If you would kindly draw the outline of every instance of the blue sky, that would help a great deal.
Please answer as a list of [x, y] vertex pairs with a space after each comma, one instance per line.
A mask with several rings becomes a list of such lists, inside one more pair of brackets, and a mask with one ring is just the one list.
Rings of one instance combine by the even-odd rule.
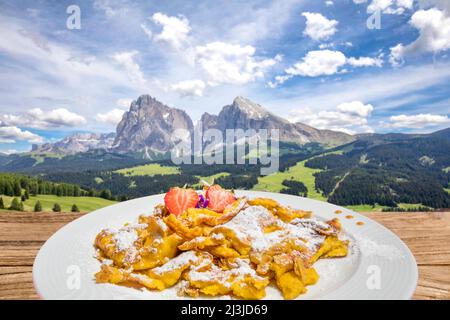
[[[78, 131], [111, 132], [132, 100], [143, 94], [150, 94], [170, 106], [185, 109], [195, 121], [205, 112], [217, 113], [239, 95], [246, 96], [278, 115], [314, 126], [353, 133], [372, 132], [429, 132], [450, 126], [450, 58], [450, 6], [448, 0], [337, 0], [231, 1], [133, 1], [127, 0], [67, 1], [3, 1], [0, 7], [0, 152], [28, 151], [32, 143], [52, 141]], [[75, 4], [80, 10], [80, 29], [68, 29], [66, 8]], [[368, 29], [366, 22], [370, 16], [380, 16], [380, 28]]]

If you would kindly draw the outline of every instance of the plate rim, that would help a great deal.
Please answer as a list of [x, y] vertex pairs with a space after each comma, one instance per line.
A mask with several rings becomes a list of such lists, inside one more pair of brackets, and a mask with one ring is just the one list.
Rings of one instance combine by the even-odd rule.
[[[318, 204], [324, 204], [327, 206], [335, 207], [337, 209], [343, 209], [357, 216], [368, 220], [386, 233], [387, 233], [402, 245], [402, 251], [408, 255], [407, 258], [411, 260], [411, 266], [414, 265], [412, 269], [411, 280], [408, 287], [404, 289], [402, 296], [396, 299], [412, 299], [413, 296], [418, 285], [419, 275], [417, 262], [415, 257], [405, 242], [396, 234], [388, 228], [375, 220], [345, 207], [314, 199], [294, 195], [265, 191], [236, 189], [235, 192], [241, 194], [266, 194], [267, 196], [272, 195], [298, 199], [300, 201], [305, 200], [314, 202]], [[89, 216], [94, 214], [96, 215], [101, 214], [112, 207], [123, 206], [128, 206], [132, 201], [141, 200], [145, 198], [152, 198], [161, 197], [165, 194], [154, 194], [146, 196], [132, 199], [104, 207], [85, 214], [66, 224], [51, 235], [39, 249], [34, 260], [32, 270], [32, 279], [33, 285], [40, 299], [47, 299], [41, 291], [38, 284], [39, 280], [37, 276], [37, 269], [43, 258], [43, 253], [57, 236], [65, 232], [65, 230], [70, 228], [72, 224], [78, 223]], [[326, 293], [322, 299], [331, 299], [326, 297]], [[366, 298], [361, 298], [359, 300], [363, 300]]]

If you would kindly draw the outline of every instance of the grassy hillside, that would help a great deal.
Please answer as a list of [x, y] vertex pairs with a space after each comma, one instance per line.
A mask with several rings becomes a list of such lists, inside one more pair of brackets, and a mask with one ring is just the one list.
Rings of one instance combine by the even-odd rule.
[[154, 163], [127, 168], [114, 171], [114, 172], [122, 174], [126, 176], [142, 176], [146, 175], [150, 176], [160, 174], [162, 175], [167, 174], [177, 174], [180, 172], [178, 167], [170, 166], [162, 166], [159, 164]]
[[230, 175], [230, 173], [226, 172], [221, 172], [216, 174], [208, 176], [196, 176], [199, 178], [200, 182], [194, 185], [195, 188], [200, 188], [203, 186], [201, 182], [203, 180], [206, 182], [211, 184], [212, 183], [217, 179], [222, 177], [226, 177]]
[[[76, 204], [81, 212], [90, 212], [106, 206], [108, 206], [116, 203], [115, 201], [107, 200], [102, 198], [92, 197], [60, 197], [53, 195], [39, 195], [35, 196], [32, 196], [24, 202], [24, 207], [25, 211], [33, 211], [35, 203], [39, 200], [41, 203], [43, 211], [52, 211], [53, 205], [56, 203], [60, 204], [61, 208], [63, 212], [70, 212], [73, 204]], [[13, 197], [6, 196], [2, 196], [5, 205], [5, 209], [9, 207]]]
[[258, 184], [253, 187], [253, 190], [263, 191], [278, 192], [284, 188], [282, 184], [283, 180], [293, 180], [302, 182], [308, 190], [308, 197], [314, 199], [326, 201], [326, 198], [321, 194], [315, 190], [315, 179], [313, 174], [322, 170], [318, 169], [312, 169], [305, 167], [305, 160], [298, 163], [284, 172], [280, 172], [270, 175], [258, 178]]
[[[284, 188], [282, 184], [283, 180], [293, 180], [302, 182], [306, 187], [308, 191], [308, 198], [316, 199], [317, 200], [326, 201], [326, 197], [325, 197], [319, 192], [315, 188], [315, 179], [314, 174], [323, 170], [319, 169], [314, 169], [305, 167], [305, 163], [312, 158], [310, 158], [299, 162], [295, 165], [289, 168], [283, 172], [278, 172], [274, 174], [258, 178], [258, 182], [253, 188], [253, 190], [274, 192], [278, 192]], [[323, 155], [332, 154], [342, 154], [343, 150], [340, 150], [332, 152], [326, 153]]]

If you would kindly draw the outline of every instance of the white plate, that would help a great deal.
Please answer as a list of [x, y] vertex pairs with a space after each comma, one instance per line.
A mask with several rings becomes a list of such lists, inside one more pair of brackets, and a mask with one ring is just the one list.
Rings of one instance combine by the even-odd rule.
[[[290, 195], [238, 190], [237, 195], [245, 195], [250, 198], [259, 197], [268, 197], [295, 208], [313, 211], [315, 217], [326, 219], [340, 217], [346, 235], [351, 241], [350, 254], [346, 258], [320, 260], [314, 265], [320, 276], [317, 285], [309, 286], [307, 294], [301, 295], [298, 299], [408, 299], [412, 297], [417, 284], [418, 274], [416, 262], [408, 247], [393, 233], [379, 224], [350, 210], [327, 203]], [[155, 205], [163, 202], [163, 195], [156, 195], [124, 202], [104, 208], [88, 214], [66, 225], [53, 235], [41, 248], [34, 262], [33, 271], [34, 284], [40, 296], [45, 299], [179, 299], [174, 288], [160, 292], [130, 288], [115, 285], [95, 283], [93, 275], [99, 270], [100, 264], [94, 257], [93, 241], [100, 230], [106, 227], [120, 227], [126, 222], [134, 222], [140, 214], [151, 213]], [[279, 291], [273, 287], [267, 287], [267, 299], [282, 299]], [[357, 221], [365, 222], [363, 226], [356, 226]], [[353, 215], [354, 219], [345, 219], [347, 214]], [[342, 214], [336, 215], [335, 210], [343, 210]]]

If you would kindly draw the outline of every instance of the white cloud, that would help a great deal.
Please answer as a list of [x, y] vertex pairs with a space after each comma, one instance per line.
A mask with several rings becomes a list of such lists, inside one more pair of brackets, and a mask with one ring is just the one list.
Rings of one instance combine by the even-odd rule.
[[[373, 13], [379, 11], [384, 14], [395, 14], [399, 15], [404, 13], [406, 9], [413, 10], [413, 4], [414, 0], [372, 0], [367, 7], [367, 13]], [[367, 3], [369, 0], [353, 0], [354, 3], [357, 4]]]
[[122, 118], [122, 117], [125, 112], [124, 110], [116, 108], [106, 113], [100, 113], [96, 115], [95, 119], [99, 122], [107, 124], [116, 125], [119, 123]]
[[279, 76], [275, 76], [274, 81], [270, 81], [266, 84], [271, 88], [275, 88], [280, 84], [281, 84], [290, 79], [294, 76], [292, 75], [277, 75]]
[[303, 12], [302, 14], [306, 19], [306, 27], [303, 33], [307, 36], [316, 41], [321, 40], [325, 40], [334, 34], [337, 30], [336, 26], [338, 25], [338, 21], [334, 20], [330, 20], [325, 17], [319, 13]]
[[0, 126], [0, 143], [14, 143], [18, 140], [25, 141], [27, 141], [31, 143], [39, 143], [43, 142], [43, 138], [29, 131], [25, 130], [23, 130], [15, 126]]
[[18, 126], [41, 129], [49, 129], [65, 127], [73, 127], [84, 124], [86, 123], [86, 119], [82, 116], [72, 112], [64, 108], [60, 108], [48, 111], [44, 111], [39, 108], [33, 108], [21, 114], [0, 114], [0, 120], [5, 124], [11, 126]]
[[332, 48], [334, 47], [334, 43], [322, 43], [318, 46], [320, 50]]
[[343, 103], [337, 106], [335, 110], [313, 110], [310, 108], [306, 108], [291, 110], [289, 117], [292, 122], [302, 122], [319, 129], [326, 129], [345, 132], [349, 134], [373, 132], [373, 129], [368, 124], [368, 118], [373, 110], [373, 107], [369, 104], [365, 104], [360, 101], [351, 101], [353, 102]]
[[353, 102], [349, 102], [343, 103], [337, 106], [338, 110], [344, 113], [356, 115], [360, 117], [368, 117], [371, 113], [373, 110], [373, 106], [370, 104], [365, 104], [360, 101], [351, 101]]
[[434, 53], [446, 50], [450, 48], [450, 19], [449, 12], [434, 8], [426, 10], [420, 10], [414, 13], [411, 18], [410, 23], [412, 26], [419, 30], [419, 37], [414, 41], [408, 45], [398, 44], [391, 48], [390, 61], [393, 66], [398, 65], [402, 63], [405, 56], [427, 52], [432, 52]]
[[338, 72], [339, 67], [345, 65], [346, 61], [346, 57], [342, 52], [338, 51], [324, 50], [318, 51], [310, 51], [303, 59], [303, 61], [295, 64], [291, 67], [285, 70], [288, 75], [299, 75], [303, 76], [314, 77], [322, 75], [330, 75], [334, 74]]
[[25, 114], [30, 118], [33, 127], [64, 127], [72, 127], [80, 125], [86, 123], [86, 119], [83, 117], [64, 108], [60, 108], [45, 112], [38, 108], [33, 108]]
[[[152, 20], [157, 24], [162, 25], [162, 31], [157, 35], [154, 31], [152, 35], [153, 40], [166, 43], [176, 50], [183, 60], [184, 67], [189, 66], [198, 73], [202, 72], [203, 80], [191, 80], [183, 81], [170, 85], [161, 85], [162, 89], [179, 93], [182, 96], [202, 96], [206, 86], [215, 86], [221, 84], [235, 84], [240, 85], [255, 81], [264, 77], [266, 71], [281, 60], [281, 55], [278, 55], [273, 58], [261, 58], [256, 56], [256, 50], [253, 46], [221, 41], [207, 42], [207, 44], [197, 45], [195, 39], [189, 37], [191, 29], [189, 20], [183, 16], [174, 17], [158, 12], [152, 16]], [[278, 4], [274, 6], [281, 10], [286, 10], [285, 6], [290, 6], [299, 0], [288, 1], [283, 5], [278, 6]], [[257, 10], [258, 16], [265, 21], [269, 12], [266, 10], [261, 11]], [[239, 24], [235, 26], [238, 29], [246, 24]], [[264, 22], [259, 20], [258, 24]]]
[[271, 59], [260, 59], [255, 56], [255, 48], [249, 45], [243, 46], [237, 44], [233, 44], [221, 42], [212, 42], [202, 46], [196, 46], [196, 61], [201, 68], [207, 75], [210, 85], [215, 85], [220, 83], [237, 84], [243, 84], [251, 82], [264, 77], [265, 72], [281, 60], [281, 55]]
[[135, 62], [134, 58], [139, 52], [135, 50], [132, 51], [116, 53], [112, 56], [115, 61], [124, 67], [130, 80], [135, 83], [143, 85], [147, 82], [141, 70], [139, 65]]
[[413, 0], [372, 0], [372, 2], [368, 5], [367, 10], [368, 13], [373, 13], [379, 11], [384, 14], [393, 14], [400, 15], [404, 13], [406, 9], [410, 10], [413, 9]]
[[295, 76], [305, 76], [309, 77], [326, 76], [332, 75], [340, 72], [341, 73], [347, 72], [347, 70], [339, 69], [347, 64], [356, 67], [368, 67], [372, 66], [381, 67], [383, 62], [381, 56], [375, 58], [365, 57], [353, 58], [355, 57], [346, 58], [344, 54], [340, 51], [326, 50], [318, 50], [316, 51], [309, 51], [301, 62], [297, 62], [291, 67], [285, 69], [285, 75], [277, 76], [274, 82], [269, 82], [268, 85], [273, 88], [291, 78]]
[[401, 115], [391, 116], [389, 119], [391, 123], [384, 124], [384, 126], [392, 128], [414, 128], [419, 129], [430, 126], [444, 125], [450, 123], [450, 119], [448, 116], [444, 115], [431, 114], [427, 113], [428, 114], [407, 115], [403, 114]]
[[329, 1], [325, 1], [326, 6], [333, 6], [334, 4], [334, 2], [330, 0]]
[[373, 66], [382, 67], [383, 64], [383, 60], [379, 57], [375, 58], [367, 57], [363, 57], [357, 58], [352, 57], [348, 58], [347, 63], [355, 67], [360, 67]]
[[122, 108], [129, 108], [133, 100], [132, 98], [121, 98], [116, 101], [116, 105]]
[[185, 80], [187, 81], [182, 81], [177, 83], [170, 86], [170, 90], [174, 91], [180, 94], [180, 96], [202, 96], [206, 85], [203, 80]]
[[163, 27], [160, 33], [154, 35], [154, 40], [166, 43], [177, 50], [181, 50], [187, 42], [189, 32], [192, 30], [189, 24], [189, 20], [183, 16], [173, 17], [175, 16], [168, 16], [160, 12], [158, 12], [152, 15], [152, 20], [159, 25]]

